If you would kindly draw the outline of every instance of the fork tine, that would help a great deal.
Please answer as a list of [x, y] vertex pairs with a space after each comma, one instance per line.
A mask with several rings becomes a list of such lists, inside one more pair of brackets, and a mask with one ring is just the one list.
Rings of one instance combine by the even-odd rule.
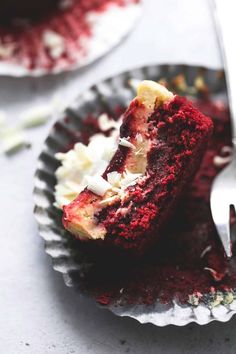
[[225, 252], [228, 258], [232, 258], [232, 251], [230, 235], [230, 207], [229, 205], [222, 208], [219, 208], [219, 200], [213, 193], [211, 200], [211, 210], [213, 219], [215, 224]]

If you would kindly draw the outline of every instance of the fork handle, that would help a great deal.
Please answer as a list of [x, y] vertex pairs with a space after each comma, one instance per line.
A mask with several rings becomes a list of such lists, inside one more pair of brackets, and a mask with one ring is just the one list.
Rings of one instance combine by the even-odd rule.
[[223, 61], [225, 71], [227, 88], [229, 104], [232, 126], [232, 141], [234, 148], [234, 153], [236, 150], [236, 43], [234, 38], [236, 33], [235, 5], [235, 0], [213, 0], [213, 6], [215, 18], [216, 29], [217, 33]]

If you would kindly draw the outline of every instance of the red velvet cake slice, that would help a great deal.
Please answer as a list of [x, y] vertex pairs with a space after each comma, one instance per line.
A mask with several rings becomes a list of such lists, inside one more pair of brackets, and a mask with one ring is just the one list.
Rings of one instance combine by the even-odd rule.
[[103, 175], [90, 178], [87, 188], [79, 194], [77, 198], [64, 208], [63, 221], [64, 227], [81, 240], [92, 240], [105, 245], [117, 246], [123, 249], [142, 253], [156, 241], [187, 184], [193, 177], [198, 168], [206, 148], [207, 142], [212, 130], [212, 123], [210, 119], [202, 114], [189, 102], [184, 98], [174, 95], [163, 86], [151, 81], [144, 81], [139, 84], [136, 98], [132, 101], [124, 116], [120, 131], [119, 146]]

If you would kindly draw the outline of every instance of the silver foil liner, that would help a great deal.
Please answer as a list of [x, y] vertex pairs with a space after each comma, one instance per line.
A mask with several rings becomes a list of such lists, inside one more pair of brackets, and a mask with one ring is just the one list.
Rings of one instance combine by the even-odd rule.
[[[61, 223], [61, 213], [53, 206], [54, 200], [54, 188], [56, 183], [55, 172], [60, 163], [54, 158], [55, 152], [64, 151], [79, 136], [74, 132], [79, 132], [83, 120], [91, 111], [95, 117], [104, 111], [114, 115], [116, 105], [127, 106], [135, 94], [135, 79], [146, 79], [159, 80], [164, 78], [168, 80], [183, 73], [190, 87], [194, 80], [199, 74], [203, 77], [213, 96], [226, 98], [224, 74], [219, 71], [192, 66], [180, 65], [161, 65], [159, 66], [150, 66], [123, 73], [95, 85], [81, 95], [62, 115], [52, 129], [44, 144], [43, 149], [39, 157], [35, 180], [34, 196], [35, 206], [35, 216], [39, 226], [39, 232], [45, 243], [45, 252], [51, 256], [54, 269], [62, 274], [66, 285], [74, 288], [81, 294], [80, 281], [89, 266], [86, 256], [72, 237], [65, 231]], [[204, 325], [214, 320], [225, 322], [229, 320], [236, 311], [236, 300], [226, 304], [218, 303], [213, 306], [205, 303], [180, 305], [174, 298], [169, 304], [163, 304], [157, 300], [155, 304], [149, 305], [123, 305], [121, 293], [120, 300], [116, 304], [103, 306], [119, 316], [127, 316], [135, 319], [142, 323], [151, 323], [157, 326], [165, 326], [171, 324], [182, 326], [192, 322]]]
[[[88, 36], [81, 34], [83, 27], [78, 20], [76, 12], [73, 7], [63, 10], [53, 15], [49, 19], [35, 25], [26, 23], [26, 30], [22, 31], [18, 31], [19, 35], [15, 36], [16, 30], [8, 32], [4, 30], [0, 27], [0, 75], [6, 75], [18, 77], [25, 76], [39, 76], [49, 74], [56, 74], [65, 71], [69, 71], [81, 68], [91, 63], [107, 53], [115, 46], [131, 31], [141, 14], [142, 5], [141, 2], [125, 1], [123, 6], [119, 6], [112, 2], [105, 10], [96, 12], [92, 10], [86, 14], [86, 22], [89, 26], [91, 34]], [[43, 33], [48, 31], [52, 32], [60, 36], [64, 47], [62, 55], [52, 57], [43, 39]], [[57, 50], [61, 48], [52, 48], [52, 50]]]

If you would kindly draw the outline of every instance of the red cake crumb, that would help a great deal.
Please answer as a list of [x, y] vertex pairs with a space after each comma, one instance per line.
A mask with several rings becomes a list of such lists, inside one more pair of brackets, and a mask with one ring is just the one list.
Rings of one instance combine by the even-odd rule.
[[[171, 213], [173, 208], [187, 183], [193, 176], [199, 165], [207, 144], [208, 139], [212, 129], [212, 124], [211, 120], [198, 111], [184, 98], [176, 96], [171, 102], [165, 104], [156, 110], [149, 119], [149, 133], [150, 137], [154, 142], [151, 149], [148, 154], [147, 174], [148, 178], [142, 183], [129, 189], [130, 197], [128, 203], [121, 206], [130, 210], [127, 214], [117, 213], [117, 205], [105, 208], [98, 216], [98, 222], [104, 222], [109, 237], [105, 239], [104, 243], [116, 245], [126, 249], [132, 249], [136, 252], [142, 253], [156, 241], [156, 234], [160, 232]], [[121, 137], [124, 130], [125, 136], [132, 136], [132, 130], [129, 122], [136, 120], [133, 116], [138, 108], [135, 101], [125, 115], [123, 127], [121, 130]], [[105, 174], [111, 172], [120, 168], [120, 155], [124, 149], [120, 147], [110, 164]]]

